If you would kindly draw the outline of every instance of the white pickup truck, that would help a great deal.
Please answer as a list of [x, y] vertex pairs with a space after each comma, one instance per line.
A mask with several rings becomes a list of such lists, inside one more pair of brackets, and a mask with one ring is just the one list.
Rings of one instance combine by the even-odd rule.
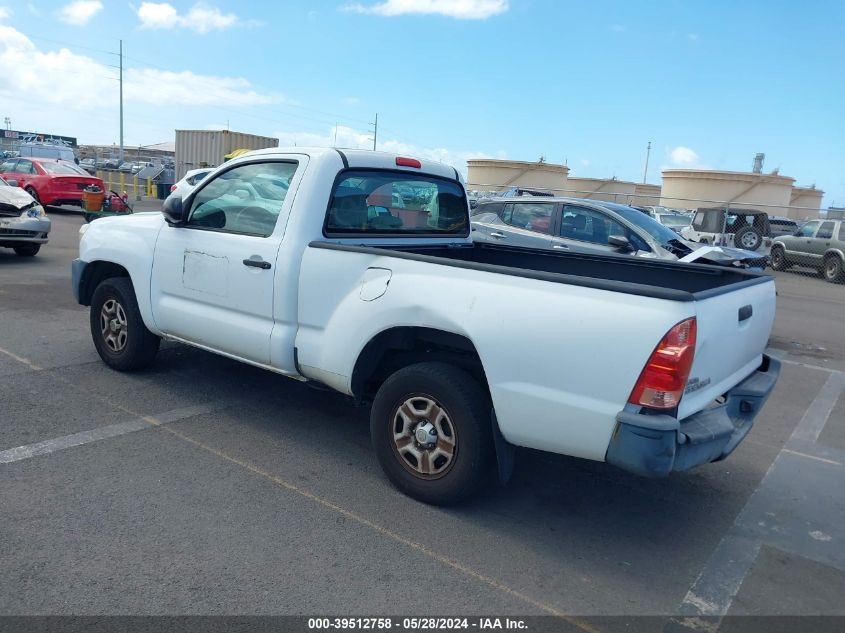
[[162, 338], [188, 344], [304, 381], [314, 381], [371, 405], [371, 434], [377, 457], [390, 480], [405, 493], [429, 503], [450, 503], [466, 497], [493, 478], [508, 479], [516, 445], [610, 463], [638, 474], [660, 476], [726, 457], [746, 435], [778, 378], [779, 362], [763, 354], [776, 310], [773, 277], [729, 268], [606, 255], [570, 254], [472, 243], [466, 190], [457, 171], [442, 164], [371, 151], [291, 148], [256, 151], [220, 166], [183, 200], [171, 195], [160, 212], [96, 220], [85, 232], [71, 273], [76, 300], [90, 309], [90, 326], [96, 350], [109, 366], [125, 372], [152, 362]]

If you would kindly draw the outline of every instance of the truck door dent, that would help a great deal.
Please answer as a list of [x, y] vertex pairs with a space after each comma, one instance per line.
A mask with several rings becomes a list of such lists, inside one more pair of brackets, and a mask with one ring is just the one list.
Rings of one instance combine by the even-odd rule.
[[222, 297], [228, 296], [228, 282], [229, 262], [228, 257], [210, 255], [200, 251], [185, 250], [184, 254], [183, 265], [182, 281], [185, 288], [212, 295]]

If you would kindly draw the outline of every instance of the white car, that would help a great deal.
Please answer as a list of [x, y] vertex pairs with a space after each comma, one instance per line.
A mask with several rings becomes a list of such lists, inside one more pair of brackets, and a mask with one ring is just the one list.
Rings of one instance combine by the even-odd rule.
[[0, 176], [0, 247], [12, 248], [18, 256], [29, 257], [36, 255], [40, 249], [41, 245], [47, 243], [52, 221], [47, 217], [43, 208], [29, 193], [18, 187], [16, 181], [8, 182]]
[[199, 169], [189, 170], [181, 180], [171, 186], [171, 195], [175, 194], [185, 198], [207, 175], [213, 171], [213, 168], [201, 168]]
[[[89, 226], [72, 267], [72, 285], [77, 302], [90, 308], [91, 339], [102, 360], [116, 371], [131, 371], [153, 362], [161, 339], [181, 342], [299, 380], [321, 384], [371, 406], [370, 433], [377, 457], [388, 478], [402, 491], [425, 502], [443, 504], [466, 498], [497, 474], [508, 479], [516, 445], [606, 462], [642, 475], [659, 476], [725, 458], [743, 440], [775, 384], [780, 364], [764, 354], [776, 311], [773, 277], [737, 269], [623, 256], [557, 252], [473, 243], [466, 192], [457, 170], [439, 163], [372, 151], [297, 147], [259, 150], [220, 165], [187, 196], [169, 195], [162, 212], [103, 218]], [[404, 207], [389, 206], [396, 191], [402, 191]]]

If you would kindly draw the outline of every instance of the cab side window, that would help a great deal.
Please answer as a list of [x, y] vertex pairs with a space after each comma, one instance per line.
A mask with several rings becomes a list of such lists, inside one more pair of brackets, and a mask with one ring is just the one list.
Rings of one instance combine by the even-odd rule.
[[186, 225], [188, 227], [264, 237], [272, 234], [281, 211], [288, 188], [298, 165], [294, 162], [247, 163], [221, 173], [199, 190], [194, 198], [190, 215]]
[[822, 239], [831, 239], [833, 235], [834, 223], [830, 221], [822, 223], [817, 233], [816, 237]]
[[845, 241], [845, 221], [840, 222], [838, 237], [838, 241]]
[[505, 213], [504, 220], [507, 224], [528, 230], [547, 234], [551, 234], [551, 229], [552, 217], [555, 205], [548, 203], [513, 203], [508, 205]]

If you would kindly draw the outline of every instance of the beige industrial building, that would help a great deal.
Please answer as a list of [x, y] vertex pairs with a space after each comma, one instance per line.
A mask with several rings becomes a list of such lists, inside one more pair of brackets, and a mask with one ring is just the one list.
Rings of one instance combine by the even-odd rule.
[[767, 174], [760, 173], [688, 169], [668, 169], [663, 171], [663, 184], [660, 204], [667, 207], [692, 208], [730, 204], [734, 207], [756, 208], [765, 211], [770, 215], [784, 216], [800, 219], [818, 217], [823, 191], [814, 188], [794, 187], [795, 179], [775, 173]]
[[494, 191], [500, 191], [512, 186], [530, 187], [554, 190], [565, 190], [567, 186], [567, 179], [569, 170], [567, 166], [540, 161], [534, 162], [488, 159], [468, 159], [467, 186], [471, 190]]

